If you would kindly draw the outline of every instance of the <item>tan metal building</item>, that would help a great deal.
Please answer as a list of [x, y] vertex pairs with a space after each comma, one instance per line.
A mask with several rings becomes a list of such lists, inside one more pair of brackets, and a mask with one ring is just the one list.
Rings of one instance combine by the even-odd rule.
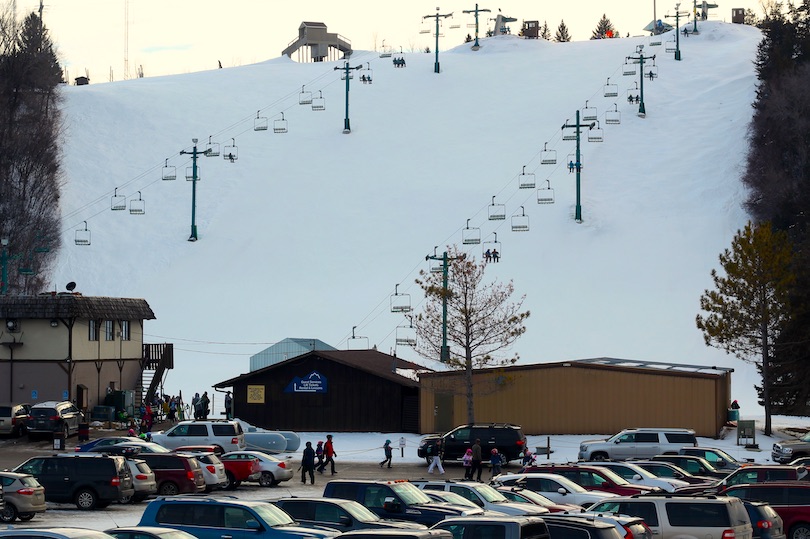
[[[510, 422], [522, 425], [525, 434], [612, 434], [628, 427], [681, 427], [695, 429], [697, 436], [716, 437], [727, 420], [727, 411], [730, 401], [732, 369], [726, 368], [602, 358], [477, 370], [473, 374], [475, 422]], [[467, 406], [463, 370], [420, 374], [420, 424], [422, 432], [445, 432], [460, 424], [467, 423]]]

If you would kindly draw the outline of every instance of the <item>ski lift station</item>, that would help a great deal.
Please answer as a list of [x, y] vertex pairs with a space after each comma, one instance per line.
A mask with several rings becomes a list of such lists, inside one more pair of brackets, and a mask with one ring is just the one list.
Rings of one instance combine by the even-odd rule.
[[349, 58], [352, 54], [351, 41], [336, 33], [328, 33], [326, 24], [319, 22], [305, 22], [300, 23], [298, 37], [290, 42], [288, 46], [282, 51], [282, 55], [292, 58], [293, 53], [297, 53], [297, 61], [302, 62], [315, 62], [332, 61]]

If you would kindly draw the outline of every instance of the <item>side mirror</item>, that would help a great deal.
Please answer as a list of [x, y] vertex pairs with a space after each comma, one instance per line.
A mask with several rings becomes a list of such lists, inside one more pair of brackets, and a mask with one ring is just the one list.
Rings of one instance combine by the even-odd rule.
[[561, 487], [557, 489], [557, 492], [562, 495], [566, 495], [568, 492], [565, 488]]
[[634, 480], [638, 480], [637, 481], [642, 479], [641, 475], [637, 474], [636, 473], [633, 477]]
[[245, 526], [247, 529], [258, 530], [261, 528], [259, 522], [254, 519], [250, 519], [245, 522]]
[[386, 497], [383, 504], [383, 508], [387, 511], [392, 512], [398, 512], [402, 509], [399, 503], [394, 497]]
[[344, 515], [339, 518], [338, 524], [342, 526], [348, 527], [352, 525], [352, 521], [350, 517]]

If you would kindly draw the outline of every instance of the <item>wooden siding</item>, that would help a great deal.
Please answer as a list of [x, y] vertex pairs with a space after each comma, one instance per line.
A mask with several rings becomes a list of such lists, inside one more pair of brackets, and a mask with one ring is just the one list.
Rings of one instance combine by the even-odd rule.
[[[725, 422], [730, 393], [730, 373], [710, 374], [677, 371], [599, 366], [579, 366], [573, 362], [566, 366], [562, 364], [529, 366], [480, 371], [474, 374], [475, 420], [481, 422], [512, 422], [522, 425], [526, 434], [611, 434], [628, 427], [684, 427], [694, 429], [699, 436], [716, 437]], [[424, 374], [421, 379], [421, 422], [423, 433], [437, 430], [435, 420], [443, 411], [433, 408], [441, 402], [435, 395], [451, 392], [453, 396], [452, 415], [454, 425], [467, 423], [466, 397], [463, 393], [463, 373]]]

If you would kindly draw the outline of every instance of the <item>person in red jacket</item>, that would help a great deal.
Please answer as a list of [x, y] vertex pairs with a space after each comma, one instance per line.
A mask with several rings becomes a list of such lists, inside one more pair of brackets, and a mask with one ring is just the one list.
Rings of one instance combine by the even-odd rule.
[[322, 474], [328, 463], [331, 468], [331, 474], [333, 475], [337, 473], [335, 469], [334, 457], [336, 457], [336, 453], [334, 450], [332, 440], [332, 436], [333, 435], [329, 434], [323, 448], [324, 452], [324, 460], [318, 469], [318, 472]]

